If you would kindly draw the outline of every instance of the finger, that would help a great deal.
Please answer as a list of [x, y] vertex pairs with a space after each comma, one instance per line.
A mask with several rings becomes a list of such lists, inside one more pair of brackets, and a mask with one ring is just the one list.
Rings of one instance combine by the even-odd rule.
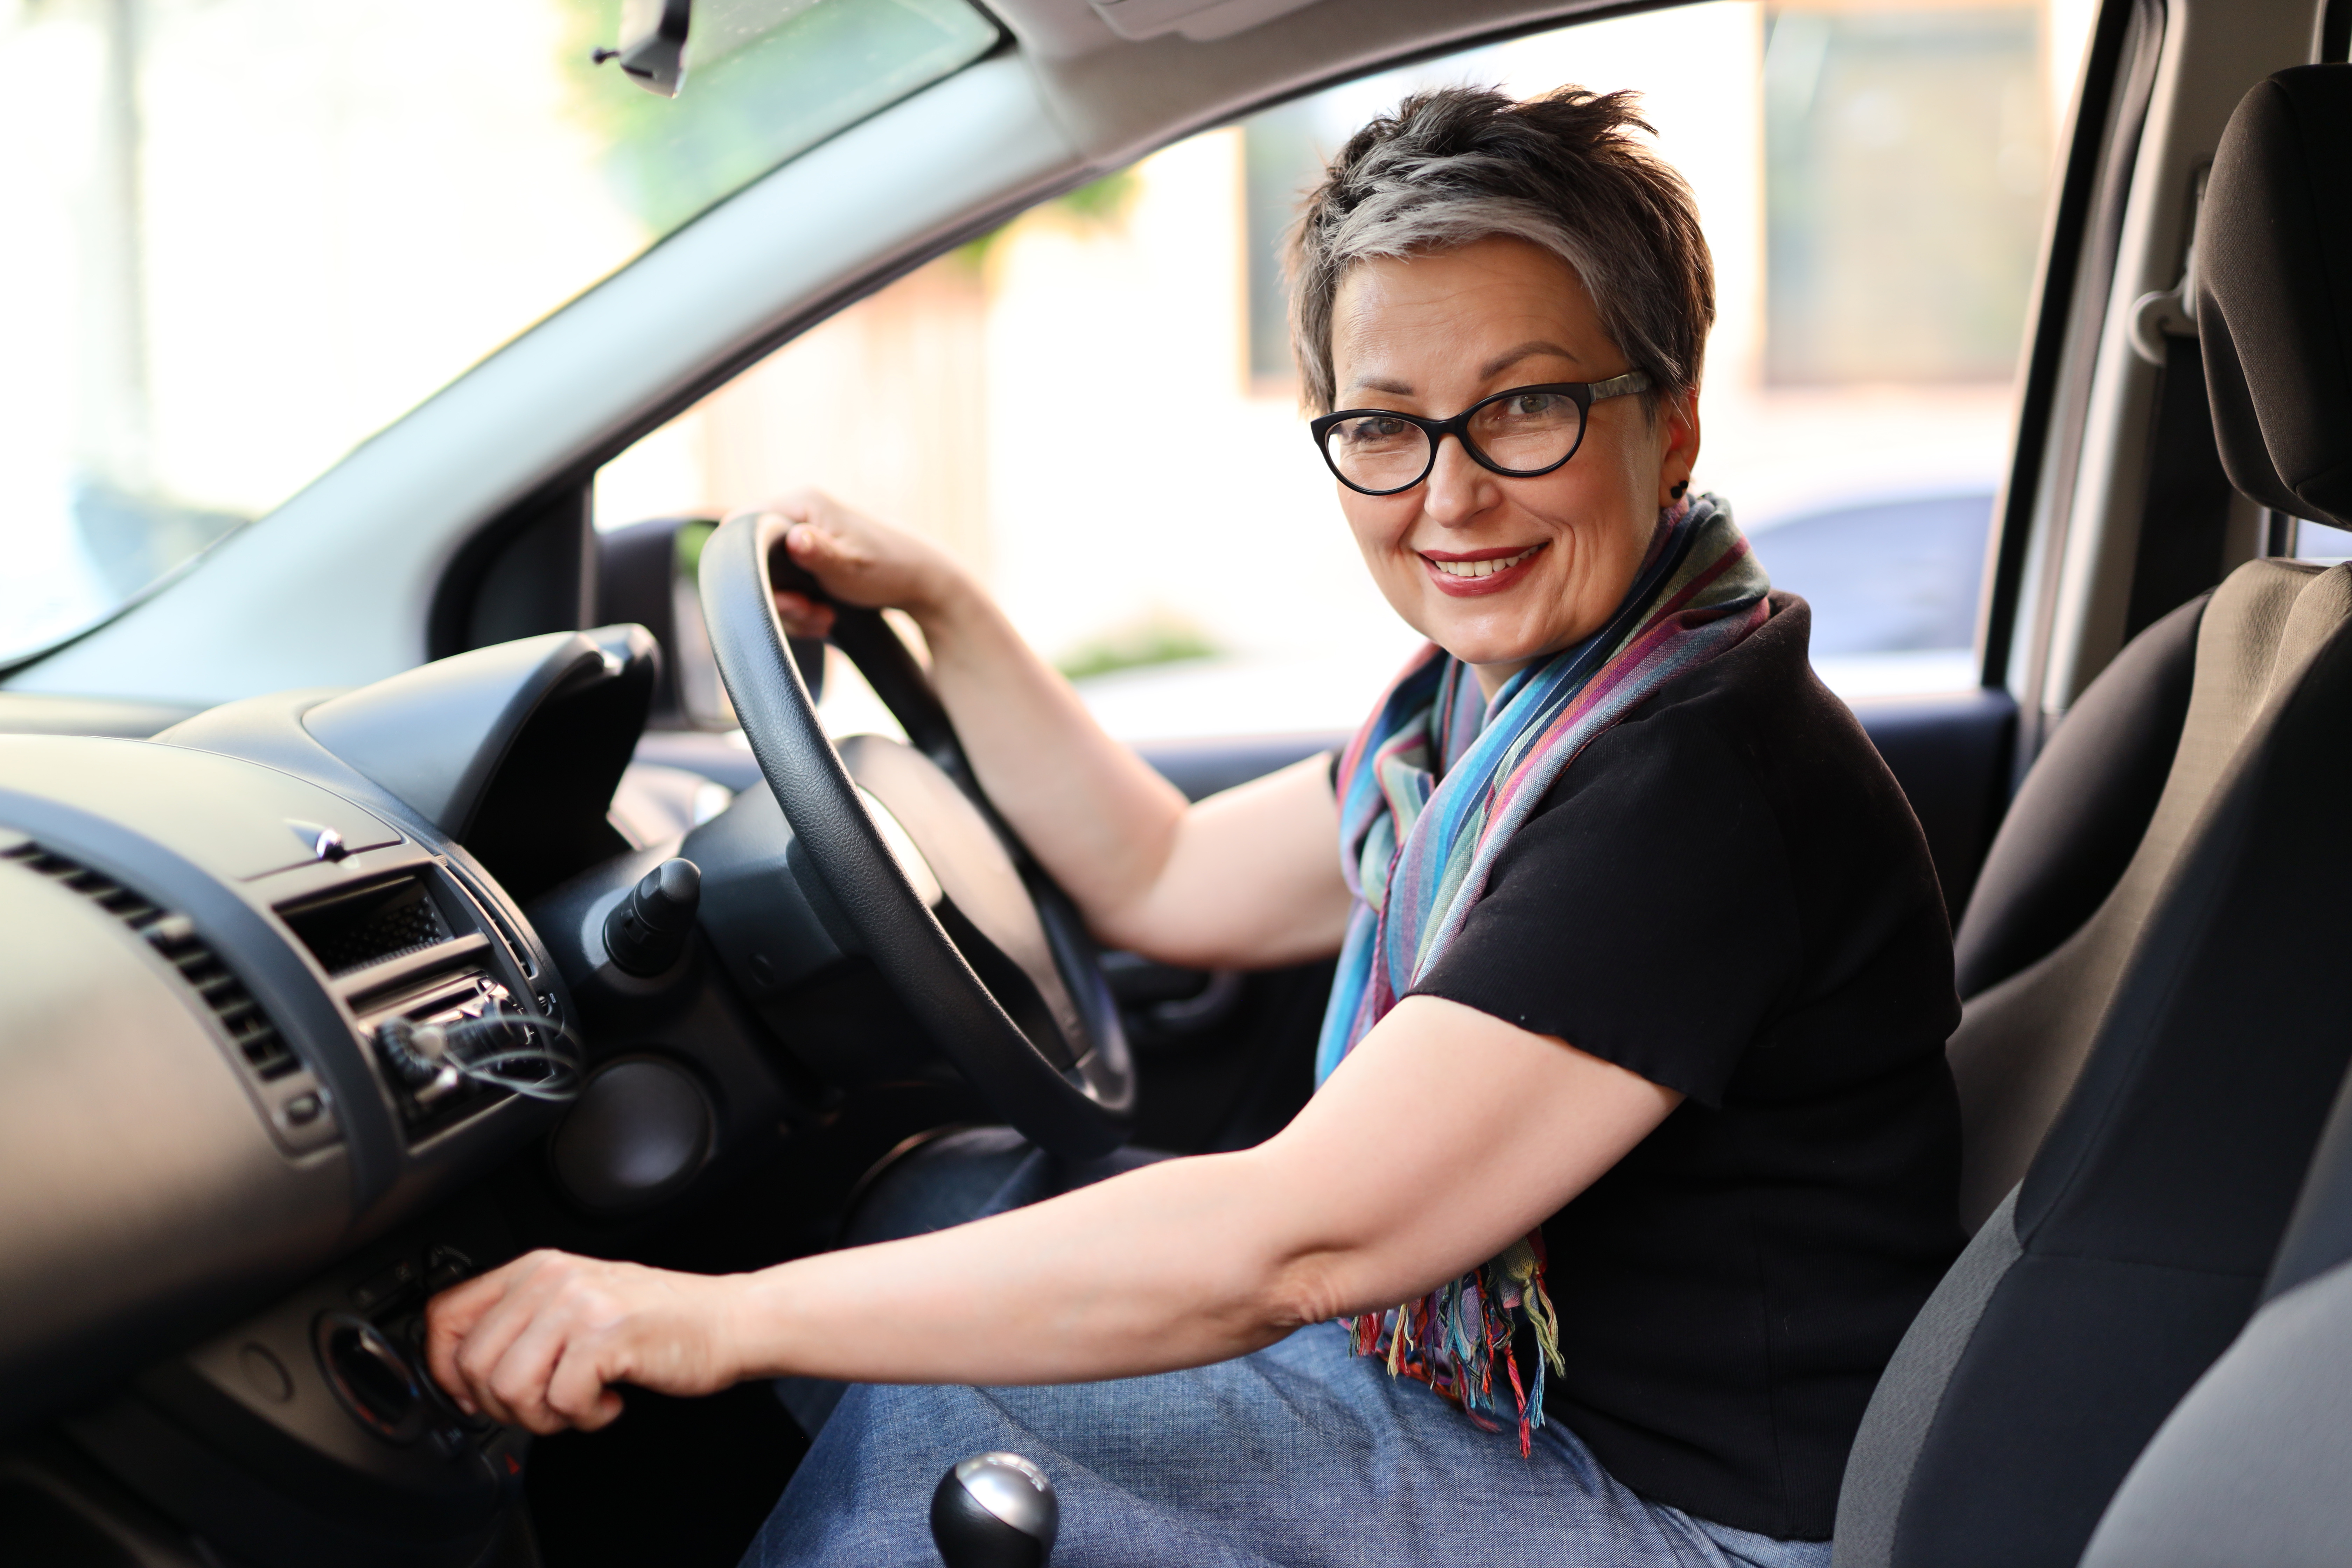
[[623, 1408], [623, 1397], [609, 1385], [605, 1370], [599, 1358], [592, 1354], [576, 1339], [567, 1344], [547, 1384], [545, 1398], [550, 1409], [582, 1431], [597, 1431], [617, 1418]]
[[774, 596], [779, 617], [789, 635], [800, 637], [823, 638], [831, 636], [835, 618], [833, 607], [817, 602], [803, 595], [788, 590], [778, 590]]
[[548, 1387], [556, 1367], [580, 1326], [567, 1303], [555, 1303], [537, 1315], [528, 1328], [509, 1343], [488, 1379], [491, 1393], [509, 1414], [509, 1424], [519, 1425], [543, 1436], [563, 1429], [569, 1422], [548, 1404]]
[[516, 1266], [509, 1265], [446, 1289], [428, 1302], [426, 1358], [429, 1375], [468, 1415], [476, 1414], [457, 1358], [458, 1347], [476, 1325], [508, 1292]]
[[494, 1380], [504, 1352], [503, 1345], [496, 1354], [485, 1354], [480, 1346], [470, 1341], [459, 1350], [458, 1362], [467, 1400], [476, 1412], [503, 1426], [521, 1425], [516, 1411], [499, 1393]]
[[840, 555], [840, 542], [833, 532], [809, 521], [796, 521], [782, 538], [789, 555], [797, 563], [813, 570], [821, 564], [830, 563]]
[[455, 1362], [462, 1387], [489, 1415], [504, 1424], [514, 1424], [514, 1413], [492, 1383], [493, 1377], [511, 1345], [528, 1331], [535, 1320], [551, 1308], [563, 1280], [569, 1277], [571, 1260], [559, 1253], [532, 1253], [510, 1267], [514, 1273], [507, 1291], [473, 1326], [456, 1350]]
[[783, 537], [787, 553], [792, 562], [817, 577], [827, 593], [837, 601], [868, 605], [876, 602], [869, 595], [889, 591], [877, 586], [875, 577], [878, 570], [887, 576], [889, 562], [868, 537], [849, 535], [814, 523], [795, 524]]

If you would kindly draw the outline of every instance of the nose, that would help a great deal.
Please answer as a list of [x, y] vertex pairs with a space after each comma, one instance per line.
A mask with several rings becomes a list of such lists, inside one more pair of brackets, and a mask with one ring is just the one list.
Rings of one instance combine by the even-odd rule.
[[1470, 457], [1459, 437], [1450, 437], [1439, 442], [1432, 468], [1426, 479], [1423, 508], [1431, 518], [1444, 526], [1459, 525], [1495, 504], [1500, 496], [1494, 476]]

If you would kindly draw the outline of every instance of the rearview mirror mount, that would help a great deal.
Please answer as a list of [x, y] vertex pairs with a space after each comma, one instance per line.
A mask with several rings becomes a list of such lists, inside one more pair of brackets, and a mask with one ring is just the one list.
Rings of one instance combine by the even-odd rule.
[[671, 99], [677, 95], [685, 77], [685, 53], [691, 20], [692, 0], [624, 0], [617, 47], [595, 50], [594, 61], [615, 60], [630, 79], [648, 91]]

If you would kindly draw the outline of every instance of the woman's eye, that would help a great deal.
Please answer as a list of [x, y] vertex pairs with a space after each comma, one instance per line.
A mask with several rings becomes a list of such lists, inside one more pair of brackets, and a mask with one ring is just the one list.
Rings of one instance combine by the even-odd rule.
[[1369, 447], [1394, 444], [1418, 433], [1415, 427], [1400, 419], [1371, 417], [1349, 421], [1341, 427], [1341, 438], [1351, 447]]
[[1522, 419], [1540, 419], [1557, 417], [1569, 400], [1560, 395], [1549, 393], [1526, 393], [1515, 395], [1500, 405], [1505, 417]]

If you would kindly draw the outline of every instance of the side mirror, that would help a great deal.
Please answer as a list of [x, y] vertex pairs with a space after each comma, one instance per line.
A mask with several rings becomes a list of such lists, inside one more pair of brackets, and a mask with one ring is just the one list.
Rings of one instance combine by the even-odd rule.
[[[708, 516], [654, 519], [598, 535], [597, 587], [599, 622], [634, 622], [651, 630], [664, 655], [648, 721], [654, 728], [723, 731], [738, 727], [710, 649], [700, 605], [698, 577], [701, 548], [719, 525]], [[823, 640], [793, 638], [793, 652], [813, 699], [823, 698], [825, 645]]]

